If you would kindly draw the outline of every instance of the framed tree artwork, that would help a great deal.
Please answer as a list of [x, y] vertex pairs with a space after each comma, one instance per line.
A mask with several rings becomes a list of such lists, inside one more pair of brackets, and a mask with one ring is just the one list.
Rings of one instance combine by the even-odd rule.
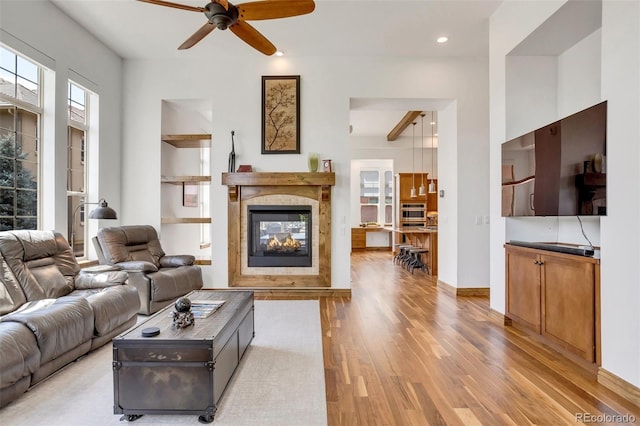
[[262, 76], [262, 154], [300, 154], [300, 76]]

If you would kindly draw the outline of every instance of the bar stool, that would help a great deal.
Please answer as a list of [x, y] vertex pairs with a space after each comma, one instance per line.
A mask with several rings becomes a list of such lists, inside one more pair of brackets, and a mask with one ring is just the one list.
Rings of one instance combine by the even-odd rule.
[[392, 260], [394, 264], [398, 263], [400, 257], [402, 253], [401, 250], [401, 248], [407, 246], [407, 244], [403, 243], [397, 243], [395, 244], [394, 245], [394, 250], [395, 254], [392, 259]]
[[407, 268], [413, 275], [413, 271], [415, 268], [419, 268], [424, 272], [428, 273], [429, 267], [428, 265], [424, 263], [422, 258], [422, 254], [430, 252], [425, 248], [413, 247], [415, 248], [410, 249], [411, 260]]
[[413, 248], [414, 248], [414, 246], [410, 244], [404, 244], [399, 246], [399, 250], [396, 263], [401, 264], [406, 266], [406, 264], [410, 258], [410, 255], [409, 250]]

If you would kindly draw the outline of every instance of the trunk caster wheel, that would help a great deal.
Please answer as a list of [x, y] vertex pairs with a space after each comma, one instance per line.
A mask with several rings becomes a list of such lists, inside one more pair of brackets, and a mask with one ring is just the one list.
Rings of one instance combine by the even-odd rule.
[[214, 418], [214, 416], [212, 415], [202, 415], [198, 417], [198, 421], [201, 423], [206, 424], [213, 422]]
[[120, 419], [120, 421], [123, 421], [132, 422], [142, 417], [144, 415], [135, 415], [131, 414], [129, 415], [123, 415]]

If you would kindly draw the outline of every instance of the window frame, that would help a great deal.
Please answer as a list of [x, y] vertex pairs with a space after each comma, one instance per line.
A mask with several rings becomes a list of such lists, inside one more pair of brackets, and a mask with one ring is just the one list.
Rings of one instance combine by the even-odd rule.
[[[20, 131], [17, 121], [21, 110], [36, 116], [35, 134], [28, 136], [35, 139], [35, 158], [33, 162], [36, 173], [35, 182], [36, 204], [35, 229], [39, 229], [42, 222], [41, 214], [42, 210], [42, 142], [42, 123], [44, 111], [43, 104], [43, 66], [32, 59], [12, 49], [4, 44], [0, 44], [0, 54], [7, 52], [14, 56], [14, 70], [10, 70], [0, 65], [0, 70], [4, 74], [13, 75], [13, 81], [8, 82], [14, 85], [13, 96], [0, 92], [0, 106], [14, 109], [14, 122], [11, 129], [6, 129], [8, 134], [13, 134], [14, 144], [24, 132]], [[36, 88], [35, 104], [26, 101], [17, 97], [16, 92], [20, 80], [24, 80], [34, 84]], [[17, 194], [18, 188], [16, 178], [12, 188], [6, 187], [1, 188], [13, 190], [14, 196], [13, 214], [3, 218], [13, 218], [13, 224], [12, 229], [26, 229], [16, 227], [20, 218], [33, 218], [33, 216], [18, 216]], [[26, 61], [35, 67], [36, 73], [36, 82], [19, 73], [19, 60]], [[12, 157], [3, 157], [14, 162], [21, 161], [15, 153]], [[33, 190], [30, 188], [23, 188], [20, 190]]]
[[[89, 119], [90, 115], [90, 90], [72, 79], [68, 79], [67, 84], [67, 162], [66, 166], [67, 172], [67, 207], [68, 239], [73, 251], [77, 258], [85, 260], [88, 256], [88, 249], [87, 242], [88, 230], [86, 224], [86, 204], [88, 197], [89, 162], [86, 161], [90, 144], [88, 139], [89, 137], [91, 124]], [[73, 168], [73, 147], [72, 138], [74, 130], [82, 132], [80, 144], [80, 159], [79, 163], [82, 167], [83, 180], [81, 191], [75, 190], [71, 187], [73, 172], [81, 170]], [[84, 121], [75, 120], [72, 111], [72, 106], [78, 104], [72, 97], [73, 87], [82, 91], [84, 96], [84, 104], [80, 104], [84, 109]], [[76, 251], [75, 241], [79, 235], [82, 239], [82, 252]], [[77, 233], [75, 228], [76, 222], [79, 228]], [[80, 203], [74, 203], [74, 199], [78, 199]]]
[[[360, 208], [373, 205], [377, 206], [376, 222], [381, 225], [386, 226], [392, 226], [393, 222], [393, 200], [394, 196], [393, 179], [393, 169], [389, 167], [361, 167], [358, 172], [359, 180], [359, 191], [358, 198]], [[363, 185], [362, 174], [368, 172], [374, 172], [378, 174], [377, 191], [377, 203], [362, 203], [363, 191], [362, 193]], [[391, 177], [391, 181], [389, 183], [389, 187], [391, 190], [391, 203], [386, 203], [386, 193], [387, 183], [385, 179], [388, 172]], [[386, 210], [387, 206], [391, 206], [391, 222], [386, 222]], [[359, 213], [359, 217], [360, 223], [363, 223], [362, 213]]]

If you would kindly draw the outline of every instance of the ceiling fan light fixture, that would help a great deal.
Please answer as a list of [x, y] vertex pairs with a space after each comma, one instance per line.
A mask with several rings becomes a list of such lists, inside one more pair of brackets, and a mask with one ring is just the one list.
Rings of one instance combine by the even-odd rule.
[[204, 13], [208, 20], [220, 30], [225, 30], [238, 20], [238, 10], [234, 5], [230, 4], [228, 6], [228, 11], [223, 5], [213, 2], [206, 5], [206, 10]]
[[303, 15], [313, 12], [315, 8], [314, 0], [285, 0], [251, 1], [235, 5], [226, 0], [212, 0], [204, 7], [199, 7], [163, 0], [138, 0], [143, 2], [165, 7], [203, 13], [208, 21], [179, 46], [178, 50], [190, 49], [215, 29], [224, 30], [228, 29], [243, 41], [260, 52], [268, 56], [273, 55], [277, 49], [267, 38], [246, 21], [277, 19]]
[[446, 36], [441, 36], [437, 38], [436, 41], [441, 44], [444, 43], [446, 43], [448, 41], [448, 37]]
[[284, 52], [279, 50], [275, 52], [275, 55], [279, 57], [280, 57], [284, 56]]

